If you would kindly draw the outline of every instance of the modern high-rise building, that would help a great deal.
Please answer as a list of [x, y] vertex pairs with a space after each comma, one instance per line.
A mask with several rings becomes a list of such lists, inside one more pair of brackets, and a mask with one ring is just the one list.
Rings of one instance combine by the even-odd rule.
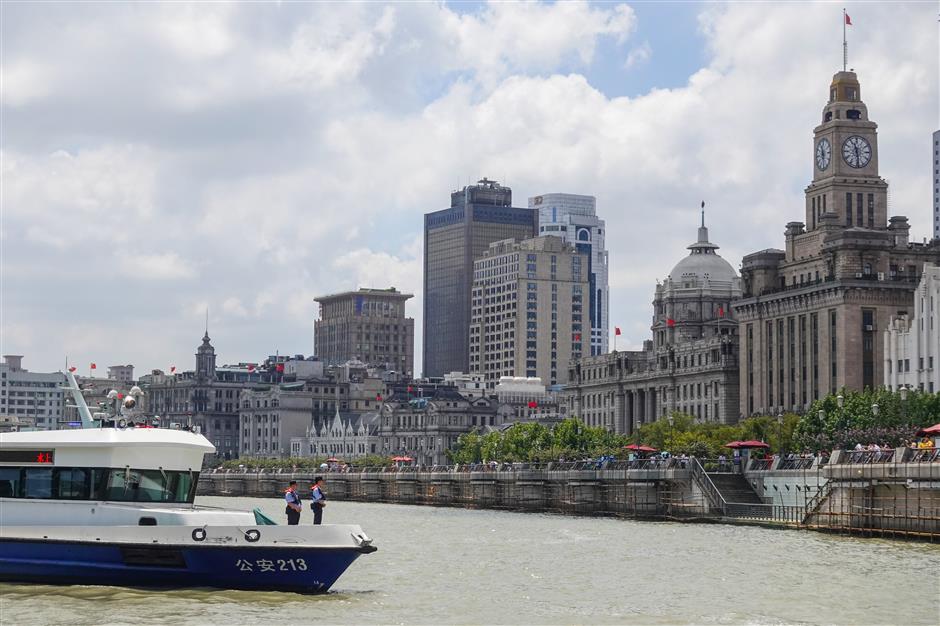
[[22, 355], [3, 355], [4, 362], [0, 364], [0, 416], [9, 416], [19, 418], [39, 429], [48, 430], [57, 429], [63, 417], [65, 399], [62, 387], [66, 382], [66, 377], [62, 372], [50, 373], [30, 372], [22, 367]]
[[933, 162], [933, 237], [940, 240], [940, 130], [933, 132], [932, 158]]
[[914, 294], [914, 305], [909, 316], [891, 317], [884, 334], [884, 385], [894, 391], [906, 387], [930, 393], [940, 392], [940, 265], [926, 265], [923, 271], [921, 282]]
[[766, 249], [743, 257], [744, 296], [732, 305], [740, 326], [740, 408], [743, 415], [806, 411], [812, 402], [844, 387], [858, 390], [880, 386], [884, 380], [885, 354], [881, 334], [892, 317], [911, 314], [915, 290], [925, 264], [940, 261], [940, 239], [928, 245], [910, 242], [908, 218], [888, 215], [887, 182], [880, 177], [876, 124], [869, 119], [867, 108], [860, 96], [860, 84], [854, 71], [839, 71], [833, 77], [819, 124], [814, 130], [813, 177], [805, 192], [805, 222], [787, 223], [785, 250]]
[[590, 288], [589, 309], [590, 331], [590, 355], [606, 354], [609, 343], [609, 298], [608, 275], [608, 253], [605, 247], [605, 222], [596, 216], [596, 199], [592, 196], [558, 193], [550, 193], [528, 198], [528, 207], [538, 211], [539, 217], [538, 235], [554, 235], [573, 245], [581, 254], [586, 254], [588, 259], [587, 272]]
[[535, 210], [512, 207], [512, 190], [486, 178], [452, 193], [450, 208], [426, 214], [424, 230], [424, 283], [423, 372], [425, 377], [439, 377], [451, 371], [467, 372], [469, 365], [469, 333], [473, 263], [493, 242], [508, 239], [522, 240], [535, 237], [538, 224], [538, 214]]
[[470, 373], [482, 375], [487, 389], [493, 389], [502, 377], [538, 377], [550, 385], [567, 383], [569, 360], [579, 358], [589, 349], [588, 322], [585, 313], [589, 285], [587, 271], [588, 257], [557, 237], [545, 236], [517, 242], [512, 239], [493, 243], [474, 264], [474, 274], [470, 331]]
[[314, 300], [320, 304], [320, 319], [315, 321], [315, 354], [327, 365], [340, 365], [356, 357], [367, 365], [396, 371], [410, 377], [413, 372], [414, 350], [414, 320], [405, 316], [405, 302], [414, 295], [401, 293], [393, 287], [388, 289], [371, 289], [367, 288], [319, 297]]

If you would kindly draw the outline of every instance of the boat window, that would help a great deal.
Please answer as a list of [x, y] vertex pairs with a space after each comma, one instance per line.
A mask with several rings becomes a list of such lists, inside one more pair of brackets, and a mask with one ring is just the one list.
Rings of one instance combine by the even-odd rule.
[[0, 467], [0, 497], [19, 497], [21, 484], [21, 469], [17, 467]]
[[88, 499], [91, 493], [92, 473], [92, 468], [58, 468], [57, 474], [59, 479], [56, 482], [56, 498], [63, 499]]
[[52, 486], [53, 468], [36, 468], [34, 467], [25, 469], [24, 490], [24, 494], [26, 498], [52, 498]]
[[171, 471], [104, 468], [71, 468], [65, 467], [45, 468], [27, 467], [0, 467], [0, 497], [87, 500], [191, 503], [194, 499], [199, 473], [187, 471]]

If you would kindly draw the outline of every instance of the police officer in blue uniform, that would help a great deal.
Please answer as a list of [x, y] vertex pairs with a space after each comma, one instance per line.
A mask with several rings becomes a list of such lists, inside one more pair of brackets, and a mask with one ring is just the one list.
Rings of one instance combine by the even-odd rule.
[[326, 503], [326, 498], [322, 490], [323, 479], [321, 476], [317, 476], [311, 486], [311, 505], [314, 515], [314, 525], [320, 525], [322, 522], [323, 509]]
[[301, 499], [296, 490], [297, 481], [290, 481], [289, 486], [285, 493], [285, 498], [286, 506], [285, 510], [288, 520], [288, 525], [298, 525], [302, 509]]

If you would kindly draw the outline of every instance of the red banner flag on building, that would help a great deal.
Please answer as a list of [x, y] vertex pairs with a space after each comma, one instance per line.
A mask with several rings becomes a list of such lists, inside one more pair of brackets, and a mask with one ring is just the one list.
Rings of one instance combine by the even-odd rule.
[[619, 336], [622, 334], [620, 328], [615, 326], [615, 336]]
[[668, 327], [674, 327], [675, 325], [675, 320], [671, 318], [667, 318], [666, 323]]
[[538, 407], [538, 403], [535, 401], [529, 401], [528, 404], [528, 408], [536, 408]]
[[719, 317], [723, 317], [724, 315], [724, 308], [721, 306], [719, 306], [717, 312]]

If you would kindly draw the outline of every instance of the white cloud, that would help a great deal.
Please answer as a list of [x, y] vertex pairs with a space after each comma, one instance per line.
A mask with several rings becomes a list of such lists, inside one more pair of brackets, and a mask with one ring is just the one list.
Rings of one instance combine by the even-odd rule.
[[[42, 8], [17, 6], [4, 25], [4, 67], [26, 67], [3, 97], [4, 335], [11, 351], [27, 353], [35, 369], [57, 367], [62, 353], [94, 351], [145, 368], [185, 363], [201, 337], [206, 306], [220, 362], [255, 359], [274, 351], [310, 353], [315, 296], [360, 286], [395, 287], [417, 295], [408, 305], [420, 343], [422, 214], [448, 205], [450, 190], [486, 174], [512, 186], [517, 207], [530, 195], [552, 191], [595, 194], [607, 227], [611, 264], [611, 322], [624, 330], [619, 346], [638, 346], [646, 337], [655, 278], [665, 276], [694, 238], [700, 200], [707, 199], [712, 238], [732, 265], [748, 252], [781, 244], [784, 223], [803, 218], [802, 189], [811, 177], [811, 134], [825, 102], [832, 73], [841, 67], [841, 51], [833, 43], [830, 5], [703, 5], [701, 22], [710, 60], [682, 86], [612, 99], [578, 73], [598, 63], [599, 41], [626, 42], [644, 27], [626, 5], [496, 3], [462, 16], [441, 4], [350, 4], [167, 6], [61, 5], [59, 22], [47, 20]], [[849, 50], [872, 118], [878, 122], [881, 172], [891, 181], [894, 211], [911, 216], [916, 234], [927, 234], [930, 185], [922, 150], [936, 121], [935, 27], [924, 5], [867, 5], [858, 7], [854, 37], [869, 39]], [[110, 348], [107, 336], [135, 335], [133, 350]], [[645, 43], [626, 53], [640, 63]], [[619, 52], [611, 71], [623, 76]]]
[[624, 68], [628, 70], [648, 62], [652, 55], [652, 49], [648, 41], [644, 41], [643, 43], [631, 49], [626, 58], [624, 64]]
[[142, 253], [135, 251], [128, 251], [117, 255], [116, 261], [122, 274], [135, 279], [138, 286], [143, 286], [146, 281], [154, 280], [159, 281], [169, 281], [194, 278], [196, 273], [191, 263], [186, 261], [174, 252], [160, 253]]

